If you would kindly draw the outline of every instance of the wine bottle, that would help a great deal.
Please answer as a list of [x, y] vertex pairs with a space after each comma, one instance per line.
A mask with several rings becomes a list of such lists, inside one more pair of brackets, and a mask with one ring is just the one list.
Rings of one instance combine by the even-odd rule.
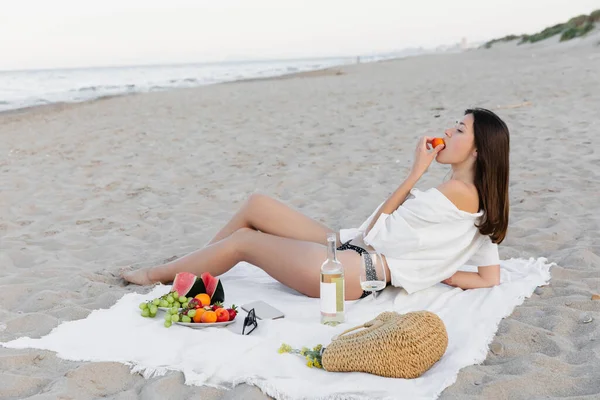
[[345, 292], [344, 272], [343, 265], [337, 260], [336, 253], [336, 233], [327, 233], [327, 258], [321, 267], [320, 280], [320, 299], [321, 323], [334, 326], [340, 323], [344, 322], [344, 314], [345, 304], [344, 306]]

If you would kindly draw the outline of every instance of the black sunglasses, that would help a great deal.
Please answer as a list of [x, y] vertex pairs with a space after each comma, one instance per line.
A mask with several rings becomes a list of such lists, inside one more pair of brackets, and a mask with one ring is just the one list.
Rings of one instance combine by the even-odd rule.
[[[258, 325], [256, 317], [254, 308], [247, 313], [249, 314], [244, 318], [244, 323], [242, 331], [242, 335], [248, 335], [254, 331], [257, 327]], [[250, 326], [254, 327], [246, 333], [245, 332], [246, 327], [250, 327]]]

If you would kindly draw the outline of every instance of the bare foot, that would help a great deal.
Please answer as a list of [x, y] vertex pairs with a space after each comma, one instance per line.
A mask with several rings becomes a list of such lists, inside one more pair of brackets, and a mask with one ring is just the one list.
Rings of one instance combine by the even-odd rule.
[[150, 279], [149, 274], [149, 268], [145, 268], [134, 270], [129, 269], [131, 268], [125, 268], [121, 270], [120, 274], [122, 278], [130, 283], [136, 284], [141, 286], [152, 285], [154, 282]]

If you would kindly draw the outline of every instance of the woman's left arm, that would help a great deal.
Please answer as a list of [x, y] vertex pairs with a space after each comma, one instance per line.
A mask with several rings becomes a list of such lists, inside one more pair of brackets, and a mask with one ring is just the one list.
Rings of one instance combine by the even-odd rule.
[[500, 265], [492, 265], [490, 266], [478, 267], [478, 272], [473, 272], [457, 271], [453, 276], [441, 282], [448, 285], [461, 288], [462, 289], [487, 288], [500, 284]]

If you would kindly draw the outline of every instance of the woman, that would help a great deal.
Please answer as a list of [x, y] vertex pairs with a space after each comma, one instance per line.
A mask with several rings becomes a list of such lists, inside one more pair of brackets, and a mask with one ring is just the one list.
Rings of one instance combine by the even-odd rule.
[[[411, 173], [397, 189], [358, 229], [340, 229], [338, 258], [345, 268], [347, 300], [359, 299], [365, 295], [360, 286], [359, 274], [364, 243], [370, 245], [383, 255], [388, 281], [412, 293], [441, 282], [464, 289], [490, 287], [500, 283], [500, 271], [497, 245], [504, 240], [508, 223], [509, 132], [505, 123], [494, 113], [485, 109], [467, 109], [463, 119], [454, 127], [445, 131], [445, 144], [429, 150], [433, 137], [424, 137], [419, 140]], [[239, 262], [246, 261], [262, 269], [281, 283], [311, 297], [320, 297], [320, 266], [326, 257], [326, 236], [332, 229], [265, 195], [254, 194], [204, 248], [164, 265], [121, 273], [125, 280], [142, 285], [172, 281], [178, 272], [188, 271], [199, 275], [206, 270], [214, 276], [225, 273]], [[413, 188], [435, 158], [438, 163], [451, 165], [452, 179], [423, 193]], [[478, 272], [463, 272], [457, 270], [466, 263], [478, 266]]]

